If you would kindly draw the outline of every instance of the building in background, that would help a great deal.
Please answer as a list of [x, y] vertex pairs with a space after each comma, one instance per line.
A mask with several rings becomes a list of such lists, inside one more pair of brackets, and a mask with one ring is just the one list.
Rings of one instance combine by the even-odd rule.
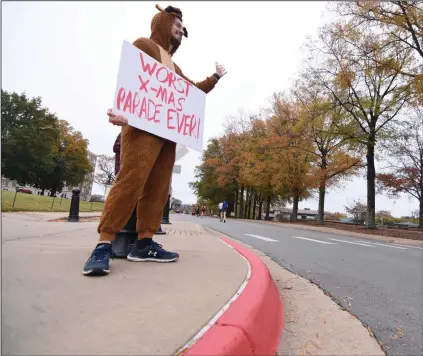
[[[81, 200], [88, 201], [91, 199], [92, 190], [97, 159], [97, 155], [88, 150], [88, 158], [94, 169], [93, 172], [87, 175], [82, 183], [79, 187], [81, 189], [80, 198]], [[2, 176], [2, 190], [15, 191], [18, 184], [16, 180], [11, 180], [7, 178]], [[63, 188], [61, 193], [57, 193], [57, 197], [71, 198], [72, 192], [73, 187], [69, 187], [65, 185]], [[27, 185], [25, 186], [20, 186], [21, 188], [30, 189], [33, 194], [38, 194], [42, 189], [35, 188]], [[44, 195], [49, 195], [50, 191], [46, 190]]]

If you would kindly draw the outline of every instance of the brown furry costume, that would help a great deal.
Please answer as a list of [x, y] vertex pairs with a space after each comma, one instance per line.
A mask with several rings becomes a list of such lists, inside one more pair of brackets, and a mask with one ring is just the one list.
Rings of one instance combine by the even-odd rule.
[[[126, 124], [122, 129], [121, 136], [120, 170], [107, 198], [98, 228], [100, 236], [100, 241], [114, 241], [115, 235], [127, 222], [137, 203], [137, 226], [138, 238], [151, 238], [160, 226], [163, 210], [168, 197], [169, 187], [175, 156], [176, 143], [159, 137]], [[151, 25], [151, 38], [139, 38], [133, 44], [138, 48], [177, 73], [186, 80], [190, 82], [205, 93], [211, 92], [218, 80], [213, 74], [202, 82], [196, 83], [186, 78], [179, 67], [171, 61], [172, 53], [168, 53], [171, 42], [171, 30], [175, 17], [182, 18], [181, 14], [170, 12], [168, 7], [165, 12], [157, 6], [160, 12], [153, 17]], [[184, 28], [185, 36], [188, 35]]]

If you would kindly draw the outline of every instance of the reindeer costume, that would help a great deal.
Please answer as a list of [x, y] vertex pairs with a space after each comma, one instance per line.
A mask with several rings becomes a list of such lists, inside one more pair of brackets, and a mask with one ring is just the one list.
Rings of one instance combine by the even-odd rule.
[[[97, 257], [96, 250], [109, 248], [111, 244], [101, 244], [114, 240], [116, 234], [127, 222], [136, 205], [137, 207], [137, 225], [138, 241], [145, 239], [149, 240], [156, 249], [158, 244], [152, 242], [152, 236], [159, 229], [164, 207], [167, 201], [171, 176], [175, 160], [176, 143], [131, 126], [127, 125], [122, 127], [120, 141], [120, 170], [106, 200], [98, 229], [100, 236], [100, 243], [87, 262], [83, 273], [87, 275], [108, 273], [107, 268], [97, 268], [103, 255]], [[164, 10], [157, 5], [156, 6], [159, 11], [153, 18], [151, 24], [151, 38], [138, 38], [133, 44], [141, 50], [178, 74], [204, 92], [208, 93], [213, 89], [220, 78], [216, 73], [202, 81], [195, 83], [187, 78], [176, 64], [172, 62], [172, 57], [179, 46], [173, 46], [170, 52], [172, 36], [172, 27], [176, 17], [182, 21], [182, 14], [180, 10], [169, 6]], [[188, 36], [187, 30], [183, 27], [184, 37]], [[113, 257], [113, 253], [110, 249], [108, 257]]]

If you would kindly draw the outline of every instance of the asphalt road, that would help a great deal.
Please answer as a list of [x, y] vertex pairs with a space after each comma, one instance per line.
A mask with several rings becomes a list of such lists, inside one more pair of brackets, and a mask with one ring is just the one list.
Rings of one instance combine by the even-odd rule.
[[327, 292], [334, 300], [356, 316], [364, 325], [368, 326], [382, 344], [387, 355], [423, 355], [422, 336], [423, 274], [423, 249], [397, 244], [385, 243], [358, 237], [353, 237], [253, 222], [230, 220], [223, 224], [216, 218], [205, 217], [203, 219], [188, 215], [171, 215], [171, 219], [193, 221], [200, 225], [206, 226], [249, 244], [264, 252], [283, 267], [311, 281]]

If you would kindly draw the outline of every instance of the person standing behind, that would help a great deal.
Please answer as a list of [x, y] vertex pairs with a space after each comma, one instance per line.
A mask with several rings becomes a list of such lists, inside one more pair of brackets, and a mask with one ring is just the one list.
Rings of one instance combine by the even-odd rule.
[[203, 204], [201, 208], [201, 218], [203, 218], [203, 216], [204, 216], [207, 209], [207, 207]]
[[226, 223], [226, 213], [228, 206], [227, 202], [224, 200], [222, 204], [222, 218], [224, 223]]
[[221, 221], [222, 223], [223, 217], [223, 211], [222, 213], [223, 206], [223, 202], [220, 202], [218, 206], [219, 210], [220, 223]]

